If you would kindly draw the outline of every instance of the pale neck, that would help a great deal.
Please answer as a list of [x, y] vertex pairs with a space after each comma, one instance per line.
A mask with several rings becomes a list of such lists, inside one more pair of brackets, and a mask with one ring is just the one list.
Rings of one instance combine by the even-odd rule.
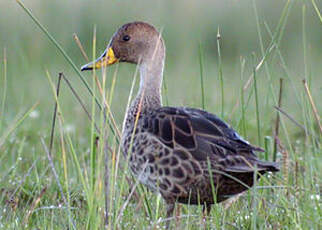
[[159, 107], [162, 105], [161, 94], [162, 81], [163, 75], [164, 59], [164, 55], [156, 55], [154, 59], [149, 61], [143, 62], [139, 65], [140, 75], [140, 85], [139, 90], [137, 96], [135, 100], [137, 104], [142, 99], [142, 107]]

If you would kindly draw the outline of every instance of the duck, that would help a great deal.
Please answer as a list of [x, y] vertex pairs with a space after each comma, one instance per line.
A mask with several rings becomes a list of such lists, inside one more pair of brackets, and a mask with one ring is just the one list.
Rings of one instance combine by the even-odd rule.
[[136, 179], [154, 192], [161, 194], [166, 204], [166, 214], [167, 220], [171, 218], [176, 203], [195, 205], [202, 205], [206, 213], [210, 213], [212, 204], [219, 203], [244, 192], [253, 186], [255, 181], [268, 172], [279, 172], [279, 165], [275, 162], [261, 161], [254, 152], [264, 152], [260, 147], [256, 147], [245, 140], [232, 128], [217, 116], [213, 114], [198, 108], [162, 106], [161, 90], [166, 51], [165, 44], [161, 34], [156, 28], [148, 23], [136, 21], [123, 25], [115, 32], [102, 55], [96, 60], [81, 67], [82, 71], [104, 68], [117, 63], [127, 62], [137, 65], [140, 73], [140, 83], [138, 92], [126, 112], [121, 141], [121, 147], [124, 155], [128, 162], [130, 170]]

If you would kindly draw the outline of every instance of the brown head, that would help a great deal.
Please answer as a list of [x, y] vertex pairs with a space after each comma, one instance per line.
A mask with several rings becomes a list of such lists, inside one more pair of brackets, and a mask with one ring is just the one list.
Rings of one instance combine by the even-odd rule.
[[96, 61], [87, 64], [82, 67], [81, 70], [90, 70], [94, 68], [100, 68], [104, 66], [108, 66], [113, 64], [117, 62], [126, 62], [130, 63], [139, 64], [163, 61], [165, 56], [165, 50], [164, 43], [159, 32], [155, 28], [149, 24], [144, 22], [133, 22], [124, 25], [114, 34], [109, 43], [106, 50], [104, 52]]

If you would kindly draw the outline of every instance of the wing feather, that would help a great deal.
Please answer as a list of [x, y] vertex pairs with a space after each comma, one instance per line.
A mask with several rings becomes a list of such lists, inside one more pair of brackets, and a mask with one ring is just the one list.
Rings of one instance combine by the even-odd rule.
[[171, 149], [182, 148], [190, 152], [193, 158], [199, 161], [205, 161], [209, 159], [215, 163], [223, 166], [227, 171], [234, 172], [248, 172], [254, 170], [253, 164], [261, 171], [272, 165], [266, 165], [265, 162], [259, 161], [257, 157], [254, 153], [256, 151], [263, 151], [261, 148], [253, 146], [239, 136], [237, 132], [235, 131], [215, 115], [199, 109], [180, 107], [163, 107], [154, 111], [149, 121], [145, 123], [151, 126], [148, 130], [152, 133], [163, 143]]

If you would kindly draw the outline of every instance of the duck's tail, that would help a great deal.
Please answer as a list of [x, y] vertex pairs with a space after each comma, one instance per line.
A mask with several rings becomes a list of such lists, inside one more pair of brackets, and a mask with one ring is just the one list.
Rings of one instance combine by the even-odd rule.
[[263, 174], [267, 172], [276, 172], [280, 171], [279, 164], [277, 162], [273, 162], [259, 161], [258, 159], [257, 166], [259, 170], [258, 171]]

